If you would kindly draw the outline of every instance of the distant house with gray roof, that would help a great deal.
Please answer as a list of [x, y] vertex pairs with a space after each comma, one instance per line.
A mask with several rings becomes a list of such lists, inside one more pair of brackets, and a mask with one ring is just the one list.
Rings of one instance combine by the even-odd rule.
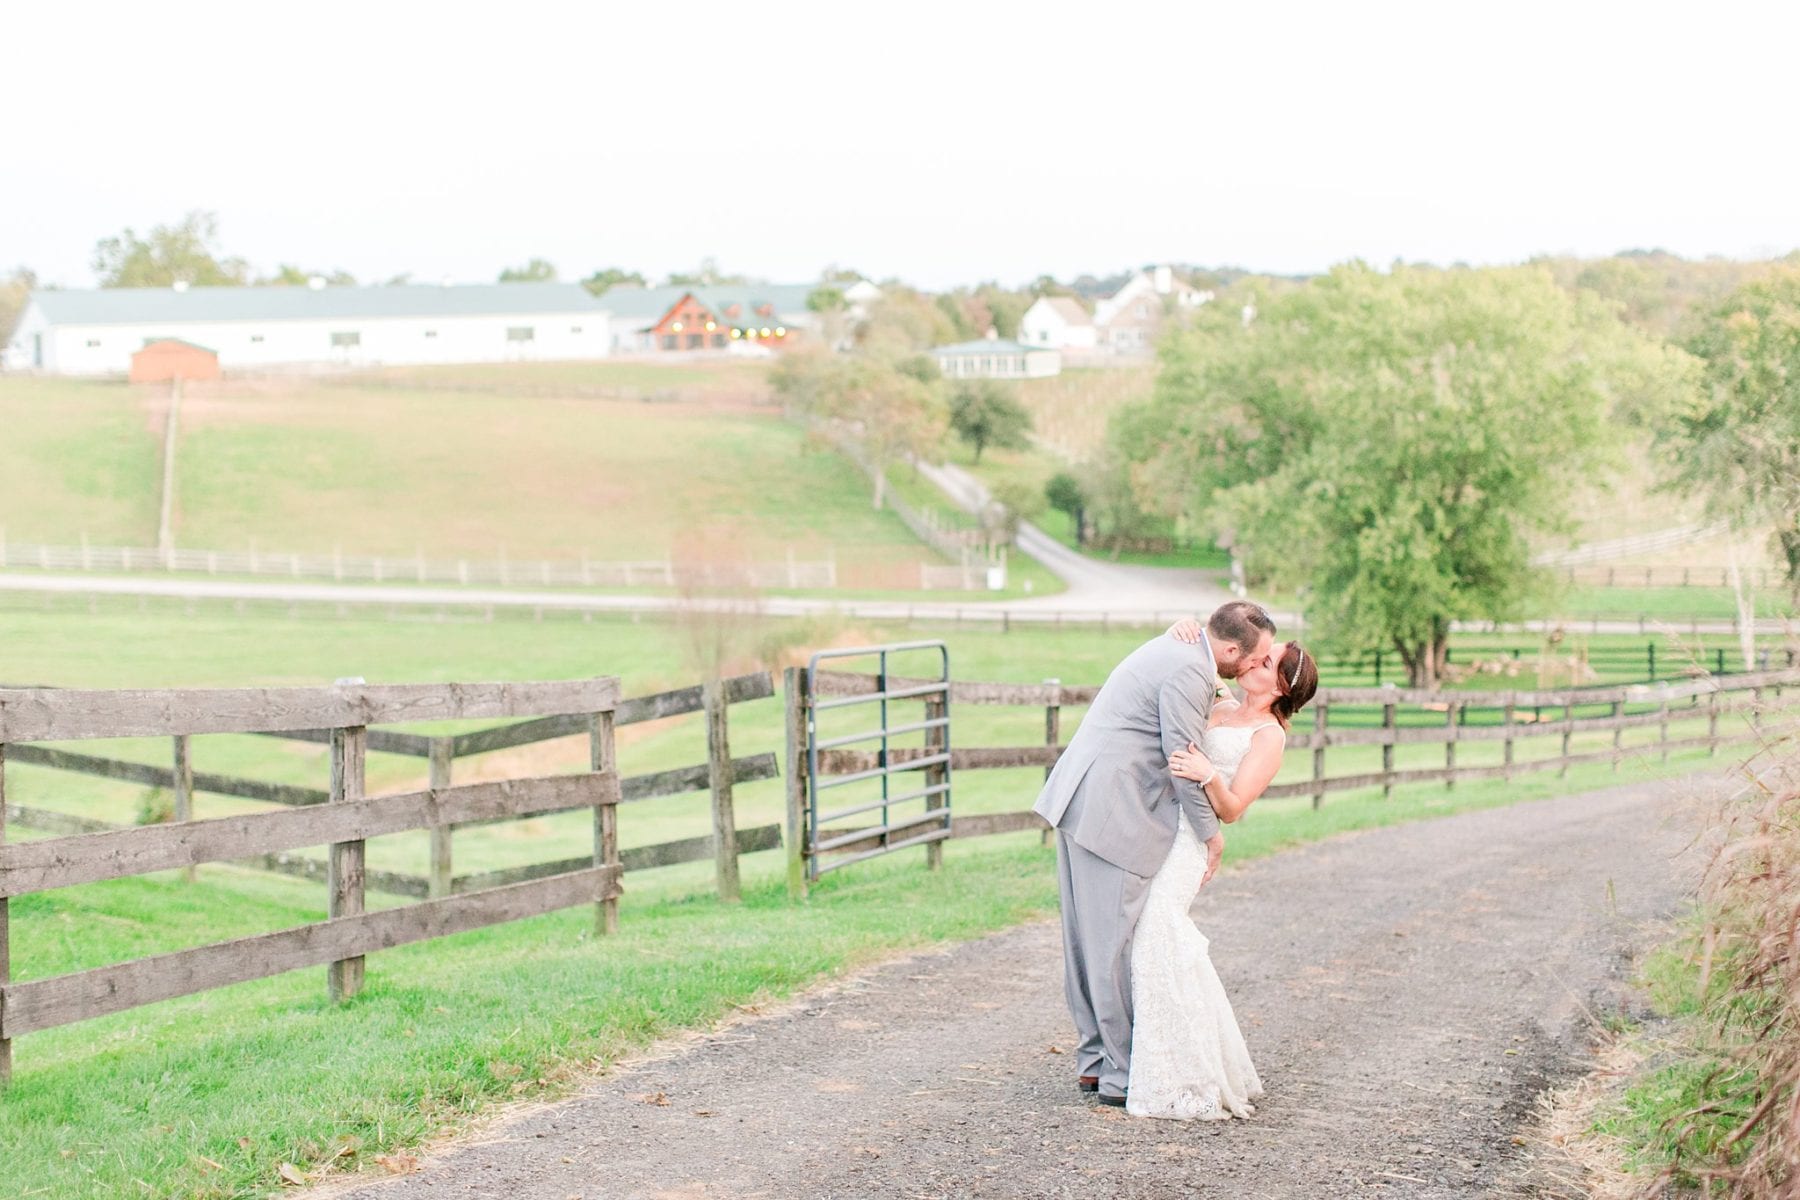
[[215, 349], [224, 372], [318, 367], [472, 363], [517, 360], [576, 360], [606, 357], [613, 346], [606, 308], [578, 283], [509, 283], [472, 285], [224, 287], [39, 290], [32, 293], [0, 361], [5, 369], [72, 375], [125, 375], [134, 353], [150, 342], [174, 338]]
[[853, 313], [880, 295], [879, 289], [864, 281], [846, 284], [667, 285], [656, 287], [620, 286], [608, 290], [599, 300], [612, 316], [612, 347], [618, 353], [656, 353], [730, 349], [734, 345], [761, 345], [779, 349], [819, 330], [820, 316], [808, 307], [808, 300], [821, 285], [838, 289]]
[[977, 378], [998, 379], [1025, 379], [1060, 375], [1062, 364], [1061, 352], [1056, 349], [1023, 344], [995, 336], [991, 333], [984, 339], [933, 348], [930, 352], [944, 377], [951, 380]]

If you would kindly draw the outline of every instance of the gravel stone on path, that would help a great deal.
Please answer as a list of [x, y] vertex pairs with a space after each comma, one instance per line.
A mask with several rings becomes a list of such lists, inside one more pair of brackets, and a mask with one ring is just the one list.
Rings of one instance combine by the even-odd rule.
[[1528, 1156], [1514, 1143], [1542, 1089], [1584, 1070], [1597, 1015], [1615, 1008], [1634, 953], [1648, 943], [1646, 929], [1676, 912], [1693, 881], [1689, 814], [1708, 777], [1616, 788], [1342, 836], [1225, 871], [1194, 905], [1268, 1091], [1252, 1120], [1189, 1124], [1130, 1118], [1076, 1093], [1056, 924], [1042, 921], [952, 948], [887, 963], [700, 1038], [666, 1043], [564, 1102], [543, 1106], [428, 1154], [419, 1173], [380, 1181], [350, 1180], [325, 1189], [362, 1200], [700, 1200], [704, 1198], [993, 1197], [1455, 1197], [1527, 1195]]

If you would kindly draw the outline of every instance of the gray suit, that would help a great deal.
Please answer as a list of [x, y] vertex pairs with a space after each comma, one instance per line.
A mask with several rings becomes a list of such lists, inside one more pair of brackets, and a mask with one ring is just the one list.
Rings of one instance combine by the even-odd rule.
[[1201, 786], [1169, 775], [1168, 757], [1202, 736], [1216, 687], [1216, 667], [1207, 641], [1190, 646], [1165, 635], [1139, 647], [1113, 670], [1043, 788], [1033, 810], [1058, 830], [1058, 860], [1065, 953], [1065, 992], [1080, 1040], [1078, 1051], [1080, 1074], [1099, 1076], [1102, 1093], [1122, 1095], [1128, 1077], [1131, 1039], [1130, 941], [1152, 877], [1166, 859], [1177, 831], [1177, 802], [1199, 840], [1210, 838], [1220, 827]]

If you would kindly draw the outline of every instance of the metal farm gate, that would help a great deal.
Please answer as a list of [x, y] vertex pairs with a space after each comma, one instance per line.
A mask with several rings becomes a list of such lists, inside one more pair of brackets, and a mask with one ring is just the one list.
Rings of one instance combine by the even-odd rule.
[[[941, 864], [941, 843], [951, 832], [950, 673], [947, 647], [940, 641], [921, 641], [818, 652], [811, 657], [804, 675], [805, 795], [803, 845], [809, 882], [839, 867], [912, 846], [926, 845], [929, 866]], [[874, 658], [875, 675], [821, 669], [821, 663], [843, 663]], [[889, 669], [895, 655], [928, 666], [919, 674], [896, 678]]]

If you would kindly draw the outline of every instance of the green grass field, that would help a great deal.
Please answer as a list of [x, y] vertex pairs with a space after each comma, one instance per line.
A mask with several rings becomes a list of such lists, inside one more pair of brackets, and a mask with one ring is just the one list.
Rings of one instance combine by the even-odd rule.
[[[705, 400], [660, 403], [458, 391], [300, 379], [258, 381], [192, 388], [182, 407], [176, 513], [176, 544], [198, 548], [409, 555], [434, 558], [598, 560], [780, 561], [790, 548], [801, 559], [835, 556], [855, 586], [884, 588], [917, 581], [916, 563], [937, 560], [891, 514], [872, 510], [866, 482], [837, 456], [807, 450], [801, 432], [768, 407]], [[0, 509], [10, 541], [154, 546], [165, 392], [116, 384], [10, 378], [0, 384]]]
[[[279, 1165], [355, 1167], [459, 1125], [486, 1106], [522, 1096], [551, 1096], [661, 1034], [713, 1021], [890, 952], [979, 935], [1055, 909], [1051, 855], [1032, 834], [949, 845], [944, 871], [927, 875], [914, 852], [829, 875], [805, 906], [785, 902], [778, 851], [745, 857], [746, 903], [735, 909], [712, 900], [706, 864], [628, 875], [619, 937], [593, 939], [591, 912], [566, 912], [374, 956], [367, 993], [340, 1009], [326, 1004], [318, 970], [217, 990], [18, 1040], [18, 1080], [0, 1108], [0, 1156], [10, 1194], [79, 1198], [137, 1195], [255, 1196], [277, 1191]], [[731, 670], [762, 657], [793, 662], [811, 645], [854, 645], [919, 631], [841, 625], [740, 623], [727, 631], [650, 621], [397, 621], [274, 614], [120, 604], [105, 608], [0, 608], [0, 679], [84, 686], [312, 683], [352, 674], [374, 681], [559, 678], [618, 673], [630, 695], [690, 682], [721, 648]], [[322, 887], [222, 866], [201, 868], [197, 884], [163, 874], [22, 897], [12, 907], [13, 977], [25, 980], [318, 919]], [[1704, 755], [1679, 755], [1666, 768], [1654, 759], [1524, 776], [1516, 783], [1334, 794], [1318, 812], [1303, 799], [1264, 802], [1228, 834], [1232, 863], [1339, 832], [1704, 766]], [[959, 678], [1098, 682], [1143, 631], [943, 630]], [[9, 801], [129, 821], [145, 789], [19, 765], [7, 769]], [[458, 871], [579, 853], [588, 828], [554, 819], [458, 835]], [[246, 738], [195, 738], [197, 766], [323, 786], [326, 765], [320, 749]], [[700, 760], [703, 742], [694, 718], [623, 730], [620, 759], [628, 772]], [[626, 846], [705, 830], [704, 796], [627, 806], [619, 821]], [[955, 787], [958, 812], [1003, 811], [1028, 807], [1042, 771], [963, 772]], [[1042, 739], [1042, 710], [964, 708], [956, 713], [958, 745], [1021, 744]], [[504, 775], [578, 769], [582, 747], [555, 743], [457, 765]], [[779, 702], [765, 701], [733, 709], [733, 750], [746, 754], [780, 746]], [[778, 784], [740, 788], [739, 826], [780, 819]], [[419, 763], [371, 755], [372, 793], [420, 784]], [[418, 870], [421, 839], [372, 842], [371, 866]], [[1330, 751], [1331, 774], [1367, 769], [1368, 747]], [[165, 745], [139, 740], [99, 748], [159, 761]], [[1401, 767], [1441, 762], [1441, 749], [1402, 747]], [[201, 817], [254, 807], [202, 795]], [[1464, 746], [1459, 761], [1474, 762], [1498, 743]], [[1283, 777], [1304, 778], [1310, 763], [1294, 761]]]

